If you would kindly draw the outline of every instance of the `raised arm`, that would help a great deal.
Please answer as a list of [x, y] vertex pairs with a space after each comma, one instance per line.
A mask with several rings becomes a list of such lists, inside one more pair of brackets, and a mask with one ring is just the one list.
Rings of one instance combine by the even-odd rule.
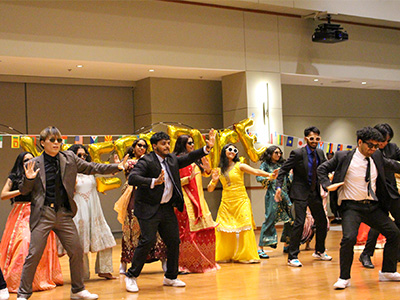
[[1, 195], [1, 200], [7, 200], [15, 197], [21, 195], [20, 191], [18, 189], [16, 190], [11, 191], [11, 190], [13, 184], [12, 182], [8, 177], [7, 180], [2, 190]]
[[239, 166], [240, 170], [245, 173], [253, 175], [266, 177], [271, 178], [272, 178], [274, 173], [269, 173], [265, 171], [260, 169], [256, 169], [251, 167], [248, 165], [244, 163], [241, 163]]

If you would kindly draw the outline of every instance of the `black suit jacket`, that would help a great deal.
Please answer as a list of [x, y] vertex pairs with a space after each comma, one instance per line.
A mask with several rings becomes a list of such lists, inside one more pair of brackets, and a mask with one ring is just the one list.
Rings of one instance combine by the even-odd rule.
[[[331, 184], [336, 183], [343, 182], [344, 180], [349, 166], [356, 150], [349, 151], [340, 151], [335, 153], [334, 157], [330, 160], [325, 162], [317, 168], [317, 172], [319, 180], [324, 189]], [[371, 157], [375, 163], [378, 173], [376, 184], [376, 195], [382, 208], [386, 211], [389, 209], [390, 201], [391, 197], [388, 191], [386, 183], [385, 170], [389, 172], [396, 173], [400, 172], [400, 163], [393, 160], [384, 158], [381, 151], [377, 150]], [[336, 205], [338, 200], [337, 191], [329, 193], [331, 194], [330, 201], [335, 201]], [[334, 176], [332, 182], [328, 179], [328, 174], [334, 171]]]
[[[282, 187], [283, 181], [290, 171], [293, 170], [293, 180], [291, 186], [289, 195], [291, 199], [296, 200], [307, 200], [308, 197], [311, 190], [311, 186], [308, 180], [308, 173], [309, 169], [308, 164], [308, 156], [306, 147], [302, 147], [291, 151], [289, 158], [287, 159], [281, 167], [276, 181], [276, 187]], [[317, 155], [319, 159], [319, 165], [326, 161], [324, 153], [321, 149], [315, 149]], [[317, 181], [317, 188], [319, 192], [320, 187]]]
[[[153, 189], [150, 188], [153, 178], [157, 178], [160, 174], [162, 169], [161, 165], [155, 153], [151, 152], [140, 159], [130, 173], [128, 181], [129, 184], [137, 187], [135, 194], [135, 204], [134, 213], [138, 218], [149, 219], [156, 213], [159, 208], [164, 190], [164, 183], [160, 185], [155, 185]], [[206, 155], [206, 154], [202, 148], [178, 157], [174, 154], [170, 154], [165, 158], [170, 170], [172, 176], [175, 183], [171, 200], [172, 205], [177, 207], [182, 212], [184, 202], [181, 187], [179, 169], [187, 166]]]
[[[389, 171], [385, 170], [385, 174], [386, 178], [388, 191], [390, 195], [390, 197], [394, 200], [400, 200], [400, 195], [397, 188], [397, 184], [394, 173]], [[380, 151], [382, 152], [384, 157], [389, 159], [393, 159], [397, 161], [400, 161], [400, 150], [396, 144], [394, 143], [389, 143]]]

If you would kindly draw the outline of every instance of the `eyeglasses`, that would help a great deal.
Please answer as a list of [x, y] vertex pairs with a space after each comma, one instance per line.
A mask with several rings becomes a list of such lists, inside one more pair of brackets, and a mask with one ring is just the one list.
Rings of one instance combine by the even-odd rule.
[[194, 142], [192, 141], [186, 143], [191, 146], [194, 145]]
[[135, 145], [140, 148], [145, 148], [146, 149], [149, 147], [145, 144], [141, 144], [139, 143]]
[[363, 143], [367, 144], [368, 148], [371, 149], [373, 148], [378, 149], [379, 148], [379, 144], [374, 144], [369, 142], [365, 142]]
[[278, 155], [282, 155], [283, 153], [280, 151], [274, 151], [273, 153]]
[[86, 154], [78, 153], [80, 154], [77, 154], [78, 157], [84, 159], [86, 159], [88, 155]]
[[320, 142], [321, 141], [321, 137], [317, 136], [318, 137], [306, 137], [309, 141], [313, 142], [315, 139], [316, 142]]
[[236, 154], [238, 153], [238, 149], [233, 147], [229, 147], [226, 149], [230, 152], [232, 152]]
[[63, 139], [61, 138], [57, 138], [57, 139], [53, 137], [48, 140], [52, 143], [55, 143], [57, 140], [58, 143], [62, 143]]
[[28, 162], [30, 159], [24, 159], [23, 162], [24, 163]]

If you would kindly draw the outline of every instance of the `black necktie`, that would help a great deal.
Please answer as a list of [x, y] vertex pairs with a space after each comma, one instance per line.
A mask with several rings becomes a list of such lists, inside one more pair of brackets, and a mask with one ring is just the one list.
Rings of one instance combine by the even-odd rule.
[[165, 158], [162, 162], [169, 177], [173, 185], [173, 186], [177, 192], [181, 197], [183, 197], [173, 178], [170, 170], [168, 165], [166, 161], [166, 160]]
[[313, 151], [312, 154], [313, 158], [312, 165], [311, 187], [311, 191], [315, 191], [316, 187], [317, 177], [317, 160], [315, 151]]

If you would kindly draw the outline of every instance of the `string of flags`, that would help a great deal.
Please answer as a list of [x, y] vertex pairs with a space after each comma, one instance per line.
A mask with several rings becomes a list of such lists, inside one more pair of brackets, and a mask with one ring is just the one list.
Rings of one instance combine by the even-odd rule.
[[[289, 147], [294, 147], [295, 145], [299, 148], [306, 146], [306, 142], [304, 137], [298, 137], [281, 134], [276, 132], [271, 134], [269, 143], [271, 144]], [[349, 151], [357, 147], [355, 145], [347, 144], [334, 143], [326, 141], [320, 141], [317, 147], [327, 153], [332, 153], [338, 151], [347, 150]], [[286, 138], [286, 143], [284, 142]]]

